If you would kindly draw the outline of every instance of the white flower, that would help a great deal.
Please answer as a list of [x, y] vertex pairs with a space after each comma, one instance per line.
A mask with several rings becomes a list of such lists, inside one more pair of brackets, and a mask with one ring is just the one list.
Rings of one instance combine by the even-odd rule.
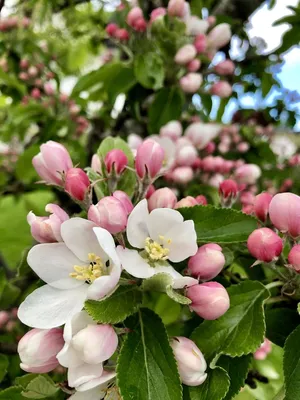
[[197, 240], [193, 220], [184, 221], [182, 215], [177, 211], [172, 209], [162, 208], [154, 209], [150, 214], [147, 205], [147, 201], [145, 199], [138, 203], [128, 218], [127, 231], [127, 237], [130, 244], [141, 251], [125, 249], [118, 245], [117, 251], [124, 269], [133, 276], [139, 278], [149, 278], [158, 273], [166, 273], [172, 276], [173, 280], [173, 288], [177, 289], [196, 284], [199, 282], [191, 277], [184, 277], [168, 264], [168, 260], [175, 262], [180, 262], [193, 255], [197, 252]]
[[31, 327], [43, 329], [49, 329], [62, 325], [75, 314], [82, 310], [86, 299], [100, 299], [112, 293], [118, 283], [121, 272], [121, 266], [116, 251], [114, 240], [110, 233], [104, 229], [96, 226], [93, 222], [80, 218], [73, 218], [61, 224], [61, 235], [64, 242], [56, 243], [38, 244], [30, 250], [27, 260], [29, 265], [33, 270], [47, 285], [37, 289], [26, 298], [19, 308], [18, 317], [25, 324]]
[[187, 34], [195, 36], [201, 34], [205, 34], [209, 26], [209, 24], [206, 20], [202, 20], [199, 18], [195, 16], [191, 16], [187, 18], [185, 22], [187, 27]]
[[272, 139], [270, 147], [275, 154], [279, 156], [280, 161], [284, 161], [284, 160], [288, 159], [296, 153], [297, 149], [297, 147], [294, 142], [289, 139], [288, 137], [282, 136], [276, 136]]
[[106, 395], [108, 386], [115, 377], [117, 373], [110, 371], [104, 371], [100, 377], [93, 380], [77, 389], [76, 393], [69, 398], [69, 400], [99, 400], [103, 399]]

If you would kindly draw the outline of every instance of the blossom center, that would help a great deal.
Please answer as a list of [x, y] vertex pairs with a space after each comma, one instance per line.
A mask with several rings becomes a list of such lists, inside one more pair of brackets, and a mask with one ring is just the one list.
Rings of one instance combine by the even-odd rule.
[[106, 274], [105, 267], [105, 266], [102, 261], [101, 257], [97, 256], [93, 253], [89, 253], [88, 256], [89, 261], [89, 265], [80, 266], [75, 264], [73, 268], [75, 272], [70, 273], [69, 276], [78, 280], [82, 281], [86, 281], [87, 283], [91, 283], [93, 282], [98, 278]]
[[168, 244], [172, 243], [170, 239], [165, 239], [165, 237], [163, 236], [159, 236], [159, 238], [162, 243], [162, 244], [152, 240], [150, 237], [147, 237], [145, 241], [145, 250], [150, 261], [164, 261], [168, 259], [169, 252], [170, 252], [169, 248], [165, 247], [164, 248], [164, 243]]

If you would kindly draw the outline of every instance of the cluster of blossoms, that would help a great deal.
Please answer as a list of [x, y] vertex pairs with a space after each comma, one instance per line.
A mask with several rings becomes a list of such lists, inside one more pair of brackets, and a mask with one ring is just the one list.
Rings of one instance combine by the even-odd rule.
[[[174, 60], [178, 68], [178, 83], [184, 92], [193, 94], [199, 90], [203, 82], [203, 77], [201, 70], [209, 64], [214, 57], [218, 50], [228, 44], [231, 38], [231, 33], [230, 26], [225, 23], [214, 26], [216, 22], [215, 17], [210, 16], [207, 20], [203, 20], [191, 14], [189, 3], [183, 0], [170, 0], [168, 4], [167, 8], [160, 7], [153, 10], [150, 15], [148, 21], [145, 17], [141, 8], [137, 6], [130, 9], [126, 16], [124, 14], [124, 23], [122, 27], [113, 22], [108, 24], [106, 28], [107, 35], [113, 40], [128, 43], [130, 47], [134, 39], [138, 36], [147, 32], [154, 34], [158, 31], [161, 22], [166, 15], [169, 18], [176, 18], [184, 24], [186, 37], [174, 56]], [[217, 77], [224, 77], [234, 74], [235, 66], [231, 60], [227, 59], [215, 65], [209, 67], [209, 73], [213, 74]], [[232, 94], [232, 89], [231, 85], [228, 81], [219, 79], [209, 86], [208, 90], [210, 94], [222, 97], [228, 97]], [[123, 13], [124, 9], [122, 6], [121, 10]]]
[[[177, 200], [171, 189], [163, 188], [153, 191], [147, 201], [146, 194], [153, 183], [164, 171], [165, 151], [159, 143], [152, 139], [146, 139], [135, 151], [135, 169], [137, 188], [133, 200], [124, 192], [116, 189], [119, 181], [128, 169], [128, 158], [123, 150], [117, 149], [109, 150], [103, 159], [95, 155], [91, 166], [98, 177], [92, 184], [86, 172], [79, 168], [74, 168], [69, 152], [61, 145], [55, 142], [48, 142], [41, 146], [41, 151], [33, 160], [33, 165], [44, 182], [64, 190], [87, 211], [87, 219], [70, 216], [56, 204], [47, 204], [46, 209], [50, 216], [38, 217], [30, 211], [28, 218], [32, 235], [38, 243], [29, 252], [27, 260], [30, 267], [46, 284], [32, 292], [19, 307], [18, 316], [23, 323], [33, 328], [18, 342], [22, 369], [31, 372], [49, 372], [59, 365], [68, 368], [68, 385], [76, 390], [71, 399], [100, 399], [109, 391], [118, 389], [114, 386], [115, 370], [114, 353], [119, 350], [118, 330], [114, 326], [97, 324], [84, 310], [85, 300], [102, 300], [108, 298], [123, 281], [139, 286], [146, 279], [163, 274], [168, 276], [172, 290], [187, 297], [190, 309], [206, 320], [217, 319], [228, 310], [230, 301], [226, 290], [219, 282], [209, 281], [220, 273], [225, 264], [225, 258], [219, 245], [212, 243], [198, 247], [193, 220], [185, 220], [179, 211], [172, 209], [176, 206]], [[201, 352], [191, 340], [183, 337], [176, 337], [171, 341], [182, 382], [192, 386], [200, 385], [206, 378], [206, 364]], [[96, 205], [92, 203], [94, 184], [104, 179], [111, 193], [101, 198]], [[176, 265], [186, 260], [187, 264], [185, 274], [177, 271]]]
[[24, 28], [28, 28], [28, 27], [30, 24], [30, 19], [26, 17], [21, 18], [21, 19], [16, 16], [12, 16], [4, 19], [1, 19], [0, 26], [0, 32], [8, 32], [15, 29]]

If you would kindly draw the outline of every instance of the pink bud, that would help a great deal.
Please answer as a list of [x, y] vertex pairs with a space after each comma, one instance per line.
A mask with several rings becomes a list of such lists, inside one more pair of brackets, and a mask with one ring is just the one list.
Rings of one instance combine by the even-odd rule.
[[174, 141], [176, 141], [182, 134], [182, 126], [180, 122], [178, 121], [170, 121], [165, 125], [160, 128], [160, 133], [159, 131], [160, 136], [164, 137], [168, 137]]
[[226, 23], [221, 23], [213, 28], [209, 33], [208, 36], [208, 42], [210, 47], [217, 49], [224, 47], [230, 40], [231, 38], [231, 32], [230, 25]]
[[67, 94], [63, 93], [61, 93], [59, 97], [61, 102], [64, 103], [66, 103], [68, 101], [69, 97]]
[[220, 183], [219, 189], [219, 193], [221, 197], [225, 200], [235, 200], [237, 196], [238, 192], [238, 186], [236, 182], [234, 180], [230, 179], [227, 179]]
[[230, 300], [227, 292], [225, 288], [220, 284], [216, 282], [208, 282], [201, 284], [192, 286], [187, 289], [186, 294], [188, 298], [192, 301], [190, 308], [198, 314], [201, 318], [208, 320], [214, 320], [222, 316], [229, 308], [230, 304]]
[[33, 329], [26, 333], [19, 342], [18, 347], [18, 351], [21, 361], [20, 367], [26, 372], [37, 373], [46, 373], [51, 371], [56, 368], [59, 364], [56, 356], [62, 348], [64, 344], [63, 334], [63, 330], [59, 328], [55, 328], [49, 330]]
[[109, 23], [106, 27], [106, 32], [109, 36], [114, 37], [115, 35], [115, 34], [119, 28], [117, 24], [113, 23]]
[[125, 29], [117, 29], [117, 30], [114, 35], [114, 37], [120, 40], [120, 41], [124, 41], [125, 42], [129, 40], [129, 34], [127, 30]]
[[169, 0], [168, 7], [168, 14], [171, 16], [178, 17], [182, 17], [184, 16], [185, 8], [185, 1], [183, 0]]
[[35, 99], [39, 99], [41, 97], [41, 93], [39, 89], [37, 88], [33, 88], [31, 92], [31, 97]]
[[237, 150], [241, 153], [245, 153], [249, 150], [250, 146], [247, 142], [242, 142], [237, 145]]
[[234, 73], [235, 67], [234, 63], [230, 60], [229, 59], [225, 60], [216, 65], [214, 69], [215, 69], [216, 73], [220, 75], [231, 75]]
[[186, 26], [186, 30], [188, 35], [197, 36], [197, 35], [206, 33], [207, 30], [209, 26], [208, 22], [199, 18], [196, 16], [189, 16], [189, 17], [185, 19]]
[[28, 70], [28, 73], [30, 77], [36, 77], [38, 74], [38, 69], [34, 66], [30, 66]]
[[207, 20], [210, 26], [212, 26], [216, 24], [216, 17], [214, 16], [208, 16]]
[[195, 147], [201, 150], [205, 148], [209, 142], [218, 136], [221, 130], [221, 126], [217, 124], [209, 123], [206, 124], [201, 122], [197, 122], [192, 124], [185, 130], [184, 135], [193, 143]]
[[214, 142], [209, 142], [205, 148], [204, 147], [204, 151], [208, 154], [210, 154], [214, 153], [214, 152], [216, 148], [216, 146]]
[[44, 85], [44, 90], [47, 95], [49, 95], [49, 96], [54, 94], [55, 92], [53, 85], [49, 82], [46, 82]]
[[188, 269], [191, 275], [198, 279], [203, 280], [208, 280], [212, 279], [218, 275], [222, 270], [225, 264], [225, 258], [222, 252], [222, 248], [216, 244], [211, 243], [202, 246], [198, 249], [197, 253], [189, 259], [188, 265]]
[[272, 344], [266, 337], [264, 341], [259, 348], [254, 354], [254, 358], [257, 360], [265, 360], [267, 356], [272, 350]]
[[267, 218], [269, 210], [269, 206], [271, 202], [273, 196], [269, 193], [265, 192], [260, 194], [255, 197], [254, 202], [254, 211], [256, 216], [263, 222], [265, 222]]
[[206, 197], [203, 195], [199, 195], [195, 198], [197, 202], [200, 205], [207, 205], [208, 203]]
[[72, 168], [67, 172], [65, 182], [65, 191], [69, 193], [70, 196], [77, 200], [81, 201], [85, 200], [86, 197], [89, 191], [90, 185], [90, 183], [89, 179], [87, 175], [82, 169], [78, 168]]
[[175, 56], [175, 62], [180, 65], [184, 65], [189, 63], [190, 62], [195, 58], [197, 54], [196, 49], [192, 44], [186, 44], [178, 50]]
[[118, 233], [122, 231], [126, 228], [127, 222], [128, 213], [122, 202], [113, 196], [103, 197], [96, 205], [91, 205], [88, 211], [88, 219], [94, 222], [99, 226], [107, 230], [112, 234]]
[[150, 17], [150, 21], [151, 23], [157, 19], [164, 16], [165, 14], [166, 16], [167, 11], [164, 7], [160, 7], [155, 9], [151, 12]]
[[10, 318], [9, 313], [6, 311], [0, 311], [0, 330], [4, 327], [9, 320]]
[[184, 92], [189, 93], [193, 93], [197, 92], [201, 85], [203, 81], [202, 75], [198, 73], [195, 73], [191, 72], [181, 78], [179, 82], [181, 88]]
[[205, 372], [207, 368], [207, 365], [203, 355], [199, 349], [193, 341], [187, 338], [183, 337], [174, 337], [171, 341], [171, 345], [177, 364], [178, 369], [182, 383], [189, 386], [197, 386], [202, 384], [205, 380], [207, 376]]
[[156, 190], [153, 184], [149, 185], [149, 186], [145, 196], [146, 199], [149, 199], [155, 191]]
[[198, 153], [196, 149], [193, 145], [188, 145], [179, 148], [176, 153], [176, 161], [178, 165], [187, 166], [192, 166], [196, 160], [198, 156]]
[[198, 71], [201, 65], [201, 61], [198, 59], [194, 59], [187, 64], [187, 68], [189, 72], [194, 72]]
[[230, 84], [228, 82], [224, 81], [220, 81], [213, 84], [210, 89], [210, 93], [213, 95], [216, 95], [222, 98], [226, 98], [230, 96], [232, 93], [232, 88]]
[[147, 22], [144, 18], [140, 18], [136, 20], [134, 24], [134, 29], [138, 32], [145, 32], [147, 29]]
[[147, 139], [138, 147], [135, 162], [135, 168], [138, 176], [143, 180], [147, 174], [152, 179], [156, 177], [156, 176], [162, 168], [165, 154], [164, 149], [155, 141], [151, 139]]
[[139, 7], [133, 7], [129, 12], [127, 16], [126, 21], [128, 25], [134, 28], [135, 24], [135, 23], [138, 19], [143, 18], [143, 12], [141, 8]]
[[148, 207], [149, 211], [151, 211], [157, 208], [171, 208], [173, 209], [177, 201], [177, 199], [173, 191], [166, 187], [165, 188], [161, 188], [155, 191], [151, 196], [148, 201]]
[[235, 176], [238, 182], [240, 183], [244, 183], [250, 185], [255, 184], [258, 179], [261, 175], [261, 171], [260, 167], [255, 164], [246, 164], [237, 168], [235, 172]]
[[76, 116], [80, 111], [80, 107], [76, 104], [71, 104], [69, 107], [69, 111], [72, 116]]
[[193, 171], [191, 167], [178, 167], [174, 169], [172, 173], [172, 178], [174, 181], [175, 182], [181, 184], [185, 184], [189, 182], [193, 179], [194, 175]]
[[300, 246], [298, 243], [297, 245], [293, 246], [289, 253], [288, 257], [288, 261], [291, 266], [293, 267], [295, 271], [300, 272]]
[[18, 75], [21, 80], [25, 81], [29, 79], [29, 75], [25, 72], [20, 72], [19, 75]]
[[130, 214], [134, 207], [128, 195], [124, 192], [120, 190], [118, 190], [113, 193], [113, 197], [117, 199], [121, 202], [127, 213], [128, 214]]
[[110, 325], [88, 325], [86, 328], [82, 329], [73, 337], [72, 341], [72, 345], [77, 353], [80, 354], [80, 357], [85, 363], [94, 365], [103, 362], [111, 357], [115, 352], [117, 348], [118, 344], [118, 339], [117, 335], [114, 330]]
[[283, 248], [283, 244], [282, 240], [275, 232], [268, 228], [261, 228], [253, 231], [249, 237], [247, 243], [248, 249], [252, 256], [261, 261], [266, 262], [270, 262], [277, 259], [281, 253]]
[[29, 61], [26, 59], [22, 59], [20, 62], [20, 68], [23, 69], [27, 69], [29, 66]]
[[197, 200], [191, 196], [187, 196], [176, 203], [174, 208], [177, 209], [184, 207], [192, 207], [199, 204], [198, 203]]
[[272, 200], [269, 207], [269, 214], [271, 221], [276, 228], [282, 232], [286, 233], [287, 231], [293, 238], [297, 238], [300, 234], [300, 197], [295, 194], [291, 193], [281, 193], [275, 195]]
[[207, 47], [207, 39], [206, 35], [202, 34], [196, 36], [194, 42], [194, 46], [196, 49], [198, 54], [204, 53]]
[[72, 169], [72, 161], [68, 152], [66, 148], [60, 144], [51, 140], [40, 146], [40, 153], [33, 158], [32, 162], [34, 167], [39, 175], [46, 183], [51, 184], [62, 186], [63, 184], [63, 174], [66, 174], [71, 167]]
[[49, 217], [38, 217], [31, 211], [27, 216], [27, 220], [31, 228], [31, 234], [35, 240], [41, 243], [48, 243], [64, 241], [63, 240], [60, 233], [61, 224], [65, 221], [69, 219], [68, 214], [56, 204], [48, 204], [45, 208], [46, 212], [52, 213]]
[[107, 171], [110, 175], [113, 172], [119, 175], [122, 173], [128, 164], [128, 159], [124, 152], [122, 150], [118, 149], [113, 149], [106, 154], [104, 161]]

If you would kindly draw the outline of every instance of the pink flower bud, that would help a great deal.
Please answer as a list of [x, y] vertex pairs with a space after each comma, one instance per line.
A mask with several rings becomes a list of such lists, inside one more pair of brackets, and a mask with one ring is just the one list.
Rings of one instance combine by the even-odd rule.
[[29, 78], [29, 77], [28, 73], [24, 72], [20, 72], [18, 76], [20, 77], [18, 78], [24, 81], [28, 80]]
[[225, 200], [235, 200], [237, 196], [238, 192], [238, 186], [236, 182], [234, 180], [230, 179], [227, 179], [220, 183], [219, 189], [219, 193], [221, 197]]
[[40, 146], [40, 153], [33, 158], [32, 162], [34, 167], [39, 175], [45, 182], [49, 184], [53, 184], [61, 186], [63, 185], [63, 180], [62, 176], [67, 173], [70, 168], [72, 168], [72, 161], [68, 152], [66, 148], [60, 144], [51, 140]]
[[49, 330], [33, 329], [26, 333], [19, 342], [18, 347], [18, 351], [21, 361], [20, 367], [26, 372], [37, 373], [46, 373], [51, 371], [56, 368], [59, 364], [56, 356], [62, 348], [64, 344], [63, 334], [63, 330], [59, 328], [55, 328]]
[[203, 280], [208, 280], [212, 279], [218, 275], [222, 270], [225, 264], [225, 258], [222, 252], [222, 248], [216, 244], [211, 243], [202, 246], [198, 249], [197, 253], [189, 259], [188, 265], [188, 269], [191, 275], [198, 279]]
[[217, 49], [224, 47], [230, 41], [231, 37], [231, 32], [230, 25], [226, 23], [221, 23], [213, 28], [209, 33], [208, 36], [208, 42], [210, 47]]
[[39, 89], [37, 88], [33, 88], [31, 92], [31, 97], [35, 99], [39, 99], [41, 97], [41, 93]]
[[176, 203], [174, 208], [176, 209], [184, 207], [192, 207], [199, 204], [198, 203], [197, 200], [191, 196], [187, 196]]
[[165, 188], [161, 188], [155, 191], [151, 196], [148, 201], [148, 208], [150, 212], [155, 209], [158, 208], [171, 208], [173, 209], [177, 201], [177, 200], [176, 196], [172, 190], [166, 187]]
[[220, 81], [213, 84], [210, 89], [210, 93], [213, 95], [216, 95], [222, 98], [226, 98], [230, 96], [232, 93], [232, 88], [230, 84], [228, 82], [224, 81]]
[[148, 188], [148, 189], [145, 196], [146, 199], [149, 199], [155, 191], [156, 190], [153, 184], [151, 184]]
[[63, 93], [61, 93], [59, 97], [61, 102], [64, 103], [66, 103], [68, 101], [69, 97], [67, 94]]
[[21, 59], [20, 64], [20, 68], [23, 69], [27, 69], [29, 66], [29, 61], [26, 59]]
[[2, 329], [6, 324], [9, 320], [10, 318], [9, 313], [6, 311], [0, 311], [0, 329]]
[[217, 124], [210, 123], [206, 124], [201, 122], [197, 122], [192, 124], [185, 130], [184, 135], [193, 143], [196, 148], [200, 150], [205, 148], [210, 141], [217, 137], [221, 130], [221, 126]]
[[204, 53], [207, 47], [207, 39], [206, 35], [202, 34], [196, 36], [194, 42], [194, 46], [196, 49], [198, 54]]
[[134, 207], [128, 195], [124, 192], [120, 190], [118, 190], [113, 193], [113, 197], [117, 199], [121, 202], [127, 213], [128, 214], [130, 214]]
[[282, 240], [275, 232], [268, 228], [261, 228], [253, 231], [250, 235], [247, 242], [248, 249], [252, 256], [261, 261], [266, 262], [270, 262], [277, 259], [281, 253], [283, 248], [283, 244]]
[[200, 205], [207, 205], [208, 203], [206, 197], [203, 195], [199, 195], [195, 198], [197, 202]]
[[127, 16], [126, 21], [128, 25], [134, 28], [135, 24], [135, 23], [138, 19], [143, 18], [143, 12], [141, 8], [139, 7], [133, 7], [129, 12]]
[[90, 186], [90, 182], [88, 177], [87, 175], [82, 169], [78, 168], [72, 168], [67, 172], [65, 182], [65, 191], [69, 193], [70, 196], [77, 200], [82, 201], [85, 199], [89, 191]]
[[227, 292], [225, 288], [220, 284], [216, 282], [208, 282], [201, 284], [192, 286], [187, 289], [186, 294], [188, 298], [192, 301], [190, 308], [198, 314], [201, 318], [208, 320], [214, 320], [222, 316], [229, 308], [230, 304], [230, 300]]
[[164, 149], [155, 141], [151, 139], [147, 139], [138, 147], [135, 162], [135, 168], [138, 176], [143, 180], [147, 174], [153, 180], [162, 168], [165, 155]]
[[207, 365], [203, 355], [199, 349], [193, 341], [187, 338], [183, 337], [174, 337], [171, 341], [171, 346], [173, 350], [174, 354], [176, 360], [181, 381], [186, 385], [191, 386], [197, 386], [202, 384], [205, 380], [207, 376], [205, 372], [207, 368]]
[[260, 194], [255, 197], [254, 202], [254, 211], [256, 216], [263, 222], [265, 222], [267, 218], [269, 210], [269, 206], [271, 202], [273, 196], [269, 193], [265, 192]]
[[208, 16], [207, 20], [210, 26], [212, 26], [216, 24], [216, 17], [214, 16]]
[[255, 184], [258, 179], [261, 175], [261, 171], [260, 167], [255, 164], [246, 164], [237, 168], [235, 172], [235, 176], [238, 182], [250, 185]]
[[168, 137], [174, 141], [176, 141], [182, 134], [182, 126], [180, 122], [178, 121], [170, 121], [165, 125], [160, 128], [160, 133], [159, 131], [160, 136], [164, 137]]
[[107, 360], [114, 354], [117, 348], [118, 344], [118, 339], [117, 335], [114, 330], [110, 325], [88, 325], [86, 328], [82, 329], [73, 337], [72, 341], [72, 345], [83, 361], [88, 364], [98, 364]]
[[197, 36], [197, 35], [206, 33], [207, 30], [209, 26], [208, 22], [199, 18], [196, 16], [190, 16], [185, 20], [186, 26], [186, 31], [188, 35]]
[[30, 66], [28, 70], [28, 73], [30, 77], [36, 77], [38, 74], [38, 69], [34, 66]]
[[45, 208], [46, 212], [52, 213], [49, 217], [38, 217], [31, 211], [27, 216], [27, 220], [31, 228], [31, 234], [35, 240], [41, 243], [48, 243], [64, 241], [63, 240], [60, 233], [61, 224], [65, 221], [69, 219], [68, 214], [56, 204], [48, 204]]
[[241, 153], [245, 153], [249, 150], [250, 146], [247, 142], [242, 142], [237, 145], [237, 150]]
[[293, 267], [295, 271], [300, 272], [300, 245], [298, 244], [296, 245], [294, 245], [290, 251], [288, 256], [288, 260], [289, 264]]
[[50, 82], [46, 82], [44, 85], [44, 90], [46, 94], [50, 96], [54, 94], [55, 92], [55, 90], [53, 86]]
[[172, 173], [172, 178], [174, 181], [175, 182], [181, 184], [185, 184], [189, 182], [193, 179], [194, 175], [193, 171], [191, 167], [178, 167], [174, 169]]
[[103, 197], [96, 205], [91, 205], [88, 211], [88, 219], [94, 222], [99, 226], [105, 229], [111, 233], [111, 234], [115, 234], [123, 231], [126, 227], [127, 223], [128, 213], [122, 202], [113, 196]]
[[144, 18], [140, 18], [136, 20], [134, 24], [134, 29], [138, 32], [145, 32], [147, 29], [147, 22]]
[[107, 171], [110, 175], [113, 172], [119, 175], [122, 173], [128, 164], [128, 159], [124, 152], [122, 150], [118, 149], [113, 149], [106, 154], [104, 161]]
[[201, 65], [201, 61], [198, 59], [194, 59], [187, 64], [187, 68], [189, 72], [194, 72], [198, 71]]
[[198, 157], [198, 153], [196, 149], [193, 145], [188, 145], [179, 148], [176, 153], [176, 161], [178, 165], [187, 166], [192, 166], [197, 158]]
[[204, 147], [204, 151], [208, 154], [210, 154], [214, 153], [214, 152], [216, 148], [216, 146], [214, 142], [209, 142], [205, 148]]
[[259, 348], [254, 354], [254, 358], [257, 360], [265, 360], [267, 356], [272, 350], [272, 344], [266, 337], [264, 341]]
[[80, 111], [80, 107], [76, 104], [71, 104], [69, 107], [69, 111], [72, 116], [76, 116]]
[[168, 13], [170, 16], [179, 17], [181, 17], [180, 18], [184, 16], [185, 8], [185, 1], [183, 0], [169, 0], [168, 7]]
[[125, 29], [116, 29], [118, 30], [114, 33], [114, 37], [120, 40], [120, 41], [124, 41], [125, 42], [129, 40], [129, 34], [127, 30]]
[[117, 24], [113, 23], [109, 23], [106, 27], [106, 32], [109, 36], [114, 37], [115, 35], [115, 34], [119, 28]]
[[234, 73], [235, 67], [234, 63], [230, 60], [229, 59], [225, 60], [216, 65], [214, 69], [215, 69], [216, 73], [220, 75], [231, 75]]
[[271, 221], [276, 228], [282, 232], [286, 233], [287, 231], [292, 237], [297, 238], [300, 234], [300, 197], [292, 193], [281, 193], [275, 195], [272, 200], [269, 207], [269, 214]]
[[178, 50], [175, 56], [175, 62], [180, 65], [184, 65], [189, 63], [190, 62], [196, 57], [197, 53], [196, 48], [191, 44], [186, 44]]
[[195, 73], [191, 72], [181, 78], [179, 82], [181, 88], [184, 92], [189, 93], [193, 93], [197, 92], [201, 85], [203, 81], [202, 75], [198, 73]]
[[165, 14], [166, 16], [167, 11], [164, 7], [160, 7], [155, 9], [151, 12], [150, 17], [150, 21], [151, 23], [157, 19], [164, 16]]
[[255, 198], [254, 194], [249, 191], [243, 191], [240, 196], [240, 200], [243, 205], [251, 205], [253, 206], [255, 199]]

